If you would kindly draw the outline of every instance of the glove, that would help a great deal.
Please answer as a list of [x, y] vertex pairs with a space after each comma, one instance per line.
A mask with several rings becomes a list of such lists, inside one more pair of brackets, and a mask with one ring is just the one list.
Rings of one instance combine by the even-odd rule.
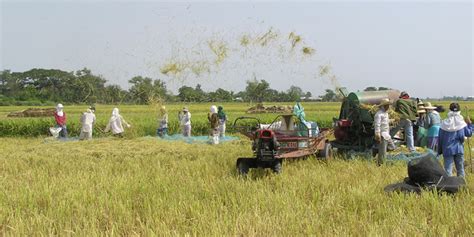
[[378, 143], [379, 142], [381, 141], [381, 137], [380, 133], [376, 133], [378, 134], [375, 134], [375, 139]]

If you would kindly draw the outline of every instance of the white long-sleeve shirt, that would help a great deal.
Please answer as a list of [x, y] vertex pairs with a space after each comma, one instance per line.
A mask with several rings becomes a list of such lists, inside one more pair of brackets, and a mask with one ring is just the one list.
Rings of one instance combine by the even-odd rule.
[[389, 117], [388, 113], [384, 110], [383, 109], [379, 109], [375, 115], [374, 118], [374, 126], [375, 134], [379, 134], [386, 140], [390, 140], [391, 138], [390, 134], [389, 121]]
[[191, 125], [191, 113], [189, 112], [181, 114], [180, 113], [179, 121], [180, 119], [180, 124], [184, 126], [185, 125]]
[[92, 132], [93, 126], [96, 120], [96, 117], [94, 113], [90, 112], [85, 112], [82, 116], [80, 122], [81, 120], [82, 127], [82, 131], [85, 132]]
[[124, 124], [128, 127], [130, 126], [123, 118], [121, 115], [115, 115], [117, 116], [112, 116], [107, 125], [105, 132], [107, 132], [110, 130], [111, 130], [113, 134], [123, 133], [124, 131], [123, 124]]

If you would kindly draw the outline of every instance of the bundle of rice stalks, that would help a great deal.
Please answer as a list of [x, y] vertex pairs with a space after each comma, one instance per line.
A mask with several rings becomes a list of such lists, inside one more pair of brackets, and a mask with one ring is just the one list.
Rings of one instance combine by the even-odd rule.
[[[391, 155], [394, 155], [402, 153], [411, 153], [411, 151], [404, 145], [400, 145], [400, 146], [395, 149], [395, 150], [390, 151], [386, 152]], [[415, 147], [417, 153], [423, 153], [427, 152], [427, 148], [423, 147]]]
[[[362, 109], [368, 110], [370, 113], [375, 115], [375, 114], [378, 110], [379, 109], [378, 105], [365, 104], [361, 104], [358, 106]], [[400, 121], [400, 117], [398, 113], [391, 108], [388, 111], [390, 121], [391, 120], [393, 120], [393, 123], [391, 124], [395, 124], [399, 122], [397, 121]]]

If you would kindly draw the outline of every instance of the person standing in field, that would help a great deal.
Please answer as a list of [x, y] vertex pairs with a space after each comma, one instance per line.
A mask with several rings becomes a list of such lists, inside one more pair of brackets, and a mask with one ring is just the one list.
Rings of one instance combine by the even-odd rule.
[[438, 154], [443, 154], [444, 162], [444, 167], [448, 175], [452, 177], [453, 163], [456, 165], [457, 176], [461, 177], [465, 177], [464, 166], [464, 145], [465, 137], [472, 137], [472, 126], [471, 121], [469, 117], [464, 118], [461, 114], [460, 107], [458, 103], [452, 103], [450, 105], [447, 119], [443, 120], [440, 127], [439, 134]]
[[61, 128], [61, 130], [58, 137], [67, 138], [68, 132], [67, 134], [66, 119], [66, 113], [63, 111], [64, 107], [61, 103], [57, 104], [55, 113], [54, 114], [55, 119], [57, 127]]
[[218, 110], [216, 106], [214, 105], [213, 104], [210, 108], [210, 112], [208, 115], [208, 119], [210, 123], [210, 130], [209, 135], [211, 139], [211, 144], [218, 144], [219, 142], [219, 120], [217, 110]]
[[107, 132], [110, 130], [112, 131], [113, 135], [119, 137], [123, 137], [123, 134], [124, 130], [123, 125], [124, 125], [128, 128], [130, 128], [132, 126], [126, 122], [123, 117], [119, 114], [119, 110], [118, 108], [114, 108], [112, 112], [111, 118], [110, 118], [108, 123], [104, 131]]
[[396, 149], [392, 139], [390, 135], [389, 122], [390, 121], [388, 111], [390, 107], [390, 103], [389, 99], [383, 99], [379, 105], [379, 108], [374, 117], [374, 123], [375, 139], [378, 143], [378, 150], [377, 165], [381, 165], [384, 163], [387, 150], [387, 146], [391, 150]]
[[224, 111], [222, 106], [218, 106], [218, 110], [219, 128], [219, 135], [221, 138], [226, 136], [225, 135], [226, 125], [227, 117], [226, 113]]
[[427, 112], [424, 125], [425, 125], [425, 129], [427, 129], [427, 147], [433, 151], [437, 151], [438, 147], [438, 139], [441, 120], [440, 115], [435, 109], [438, 107], [432, 106], [430, 102], [427, 102], [424, 107]]
[[403, 128], [405, 136], [407, 147], [411, 152], [415, 151], [414, 141], [413, 128], [413, 121], [416, 121], [417, 105], [416, 101], [411, 99], [407, 92], [402, 92], [399, 97], [395, 105], [395, 110], [400, 116], [400, 120], [397, 126], [391, 130], [390, 135], [392, 136], [396, 134], [400, 130]]
[[180, 122], [180, 123], [182, 130], [182, 135], [185, 137], [190, 137], [191, 135], [191, 114], [186, 106], [185, 108], [184, 106], [183, 111], [178, 113], [178, 119]]
[[160, 137], [163, 137], [168, 135], [168, 114], [165, 106], [161, 106], [160, 111], [159, 118], [159, 122], [157, 131], [157, 135]]
[[94, 113], [95, 109], [93, 107], [89, 107], [85, 113], [81, 116], [80, 122], [82, 126], [79, 138], [79, 140], [88, 140], [92, 139], [93, 127], [96, 121], [96, 117]]
[[415, 146], [424, 147], [426, 147], [427, 143], [426, 131], [425, 126], [426, 110], [425, 110], [423, 105], [419, 105], [418, 108], [417, 112], [418, 116], [416, 121], [415, 124], [417, 129], [416, 130], [416, 135]]

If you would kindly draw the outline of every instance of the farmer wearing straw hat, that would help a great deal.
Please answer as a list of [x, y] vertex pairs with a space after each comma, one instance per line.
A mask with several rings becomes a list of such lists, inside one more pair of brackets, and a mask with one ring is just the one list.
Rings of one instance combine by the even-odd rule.
[[182, 135], [186, 137], [190, 137], [191, 135], [191, 114], [188, 109], [187, 107], [184, 107], [182, 111], [178, 113], [178, 118], [180, 122], [182, 130]]
[[450, 111], [448, 114], [448, 118], [442, 121], [439, 134], [438, 154], [443, 154], [444, 160], [444, 167], [449, 176], [452, 176], [453, 162], [456, 166], [457, 176], [461, 177], [465, 177], [464, 166], [464, 144], [465, 137], [472, 137], [472, 126], [471, 121], [469, 117], [463, 118], [460, 111], [460, 107], [458, 103], [451, 103], [450, 108], [449, 106]]
[[389, 99], [383, 99], [379, 105], [379, 109], [376, 113], [374, 117], [374, 123], [375, 139], [378, 143], [378, 152], [377, 163], [380, 167], [384, 162], [387, 150], [387, 145], [392, 150], [396, 148], [390, 135], [389, 122], [389, 116], [388, 112], [391, 103]]
[[427, 143], [425, 124], [426, 111], [424, 108], [423, 104], [419, 104], [418, 106], [417, 115], [418, 115], [417, 119], [415, 123], [416, 129], [416, 136], [415, 145], [421, 147], [426, 147]]
[[441, 120], [439, 113], [436, 111], [437, 107], [433, 106], [432, 106], [430, 102], [427, 102], [424, 107], [427, 112], [424, 125], [427, 130], [427, 147], [434, 151], [437, 151], [438, 147], [438, 138]]

